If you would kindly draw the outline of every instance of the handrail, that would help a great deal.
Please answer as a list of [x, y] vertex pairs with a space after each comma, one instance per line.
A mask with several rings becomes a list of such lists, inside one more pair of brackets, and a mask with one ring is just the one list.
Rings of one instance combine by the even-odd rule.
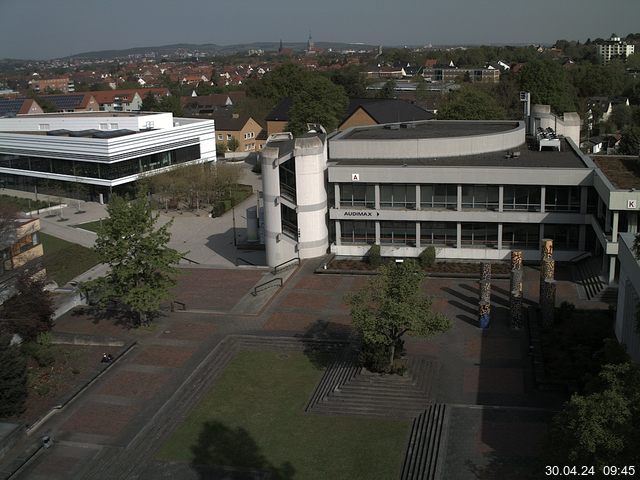
[[584, 252], [577, 255], [569, 260], [570, 263], [577, 263], [577, 262], [587, 258], [589, 258], [592, 256], [591, 252]]
[[181, 306], [183, 311], [186, 311], [186, 303], [175, 300], [172, 300], [170, 306], [170, 311], [173, 312], [175, 311], [175, 304], [177, 304]]
[[179, 257], [183, 260], [185, 260], [190, 263], [193, 264], [199, 264], [201, 263], [194, 260], [188, 258], [184, 256]]
[[241, 257], [236, 257], [236, 266], [238, 266], [238, 262], [241, 261], [247, 264], [248, 265], [255, 266], [257, 265]]
[[[283, 281], [282, 278], [278, 277], [268, 281], [256, 286], [252, 292], [253, 296], [256, 296], [259, 290], [257, 289], [264, 290], [273, 286], [278, 286], [280, 289], [283, 285]], [[279, 284], [277, 285], [270, 285], [275, 282], [279, 282]], [[265, 287], [263, 288], [260, 287]]]
[[277, 274], [279, 270], [285, 270], [283, 269], [288, 268], [292, 265], [286, 265], [291, 263], [292, 262], [296, 262], [296, 266], [300, 264], [300, 259], [299, 257], [295, 257], [290, 259], [275, 266], [272, 273]]

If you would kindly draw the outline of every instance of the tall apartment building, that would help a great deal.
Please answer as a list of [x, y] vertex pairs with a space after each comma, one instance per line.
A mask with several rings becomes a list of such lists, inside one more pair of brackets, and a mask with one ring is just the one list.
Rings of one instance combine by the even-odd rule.
[[620, 37], [613, 33], [608, 41], [597, 44], [597, 52], [603, 64], [608, 64], [612, 59], [617, 58], [625, 59], [634, 53], [635, 46], [621, 40]]
[[75, 91], [74, 82], [68, 77], [60, 77], [62, 78], [44, 79], [32, 79], [29, 83], [30, 88], [39, 93], [46, 93], [48, 90], [59, 91], [63, 93], [71, 93]]

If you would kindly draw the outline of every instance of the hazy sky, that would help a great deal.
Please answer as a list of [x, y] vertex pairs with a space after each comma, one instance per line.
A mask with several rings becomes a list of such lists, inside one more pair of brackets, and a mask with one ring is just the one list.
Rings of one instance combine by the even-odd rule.
[[560, 38], [584, 41], [588, 38], [607, 37], [613, 32], [623, 35], [640, 30], [640, 0], [448, 0], [437, 2], [426, 0], [315, 0], [54, 0], [0, 0], [0, 58], [53, 58], [88, 51], [183, 43], [205, 43], [228, 44], [268, 41], [305, 42], [310, 31], [315, 41], [361, 42], [386, 45], [524, 43], [550, 43]]

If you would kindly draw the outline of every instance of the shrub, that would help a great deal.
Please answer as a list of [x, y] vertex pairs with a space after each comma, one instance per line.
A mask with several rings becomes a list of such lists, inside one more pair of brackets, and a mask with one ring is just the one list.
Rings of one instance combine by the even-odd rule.
[[563, 301], [558, 309], [558, 313], [557, 318], [559, 321], [570, 320], [572, 319], [575, 311], [575, 305], [567, 301]]
[[36, 341], [37, 342], [28, 342], [23, 344], [23, 348], [25, 353], [31, 357], [40, 367], [44, 367], [52, 365], [55, 361], [51, 347], [48, 345], [44, 345], [40, 344]]
[[24, 402], [27, 396], [27, 369], [26, 360], [21, 348], [15, 345], [10, 345], [10, 336], [4, 336], [0, 338], [0, 417], [5, 417], [21, 413], [24, 409]]
[[367, 253], [367, 261], [370, 266], [374, 268], [378, 268], [382, 263], [382, 257], [380, 251], [380, 246], [376, 244], [372, 245]]
[[418, 259], [420, 264], [423, 268], [427, 267], [431, 267], [434, 265], [436, 258], [436, 251], [434, 246], [428, 246], [421, 252]]

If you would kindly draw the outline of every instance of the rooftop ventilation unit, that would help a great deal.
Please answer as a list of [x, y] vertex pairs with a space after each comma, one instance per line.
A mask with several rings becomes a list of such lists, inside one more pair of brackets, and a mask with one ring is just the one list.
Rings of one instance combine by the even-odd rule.
[[416, 127], [414, 123], [402, 123], [404, 124], [400, 124], [401, 129], [402, 128], [409, 129], [415, 129], [415, 127]]

